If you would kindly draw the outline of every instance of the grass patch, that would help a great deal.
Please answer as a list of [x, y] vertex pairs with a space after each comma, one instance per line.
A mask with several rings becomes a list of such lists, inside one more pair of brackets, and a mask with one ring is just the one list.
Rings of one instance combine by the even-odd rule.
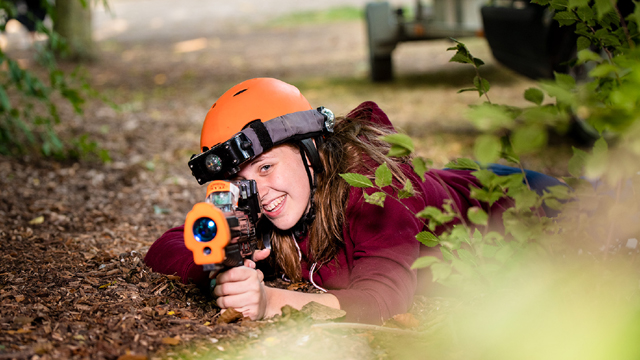
[[267, 23], [268, 26], [279, 27], [290, 27], [303, 25], [322, 24], [339, 22], [358, 21], [362, 20], [364, 16], [364, 9], [350, 6], [344, 6], [322, 10], [297, 12], [281, 16]]

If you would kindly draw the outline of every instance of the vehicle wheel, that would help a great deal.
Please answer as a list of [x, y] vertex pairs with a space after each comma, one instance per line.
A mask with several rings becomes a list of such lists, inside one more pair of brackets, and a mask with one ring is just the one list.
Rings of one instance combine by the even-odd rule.
[[370, 72], [371, 78], [373, 82], [381, 82], [390, 81], [393, 79], [392, 64], [392, 59], [391, 54], [387, 55], [379, 56], [370, 55]]

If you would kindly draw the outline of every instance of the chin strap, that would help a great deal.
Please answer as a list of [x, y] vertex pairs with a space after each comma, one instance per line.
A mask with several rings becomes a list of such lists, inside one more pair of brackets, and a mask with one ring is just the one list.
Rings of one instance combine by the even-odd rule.
[[[309, 209], [291, 229], [295, 237], [299, 239], [304, 237], [308, 232], [309, 228], [315, 219], [315, 205], [314, 198], [317, 182], [317, 174], [323, 171], [322, 165], [319, 154], [315, 145], [311, 139], [302, 139], [299, 143], [301, 158], [308, 177], [310, 189], [310, 193], [308, 205]], [[309, 167], [309, 162], [315, 171], [312, 177]], [[316, 139], [317, 143], [322, 140]], [[307, 154], [309, 157], [309, 161], [307, 161]]]

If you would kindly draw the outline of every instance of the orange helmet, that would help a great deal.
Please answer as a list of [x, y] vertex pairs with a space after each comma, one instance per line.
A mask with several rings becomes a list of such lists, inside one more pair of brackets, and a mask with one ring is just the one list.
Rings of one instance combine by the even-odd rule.
[[189, 162], [190, 169], [200, 185], [212, 180], [219, 180], [231, 177], [240, 170], [240, 165], [277, 145], [287, 142], [297, 142], [301, 149], [304, 163], [306, 155], [317, 174], [323, 171], [316, 145], [321, 143], [324, 136], [333, 132], [335, 117], [331, 111], [323, 107], [313, 108], [296, 87], [273, 78], [257, 78], [242, 82], [224, 93], [211, 108], [206, 117], [202, 128], [200, 145], [202, 153], [193, 156]]
[[295, 86], [273, 78], [254, 78], [236, 85], [224, 93], [213, 105], [206, 115], [201, 134], [200, 147], [203, 152], [206, 148], [210, 148], [229, 139], [242, 130], [246, 125], [255, 120], [263, 122], [287, 114], [312, 109], [311, 105]]

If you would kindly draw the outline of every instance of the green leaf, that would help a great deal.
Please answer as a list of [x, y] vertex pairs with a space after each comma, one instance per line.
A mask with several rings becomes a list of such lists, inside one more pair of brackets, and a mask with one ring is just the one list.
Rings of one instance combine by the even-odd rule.
[[473, 83], [480, 96], [481, 96], [489, 91], [490, 87], [490, 83], [485, 79], [478, 77], [480, 76], [475, 76], [473, 80]]
[[576, 85], [575, 78], [574, 79], [571, 75], [555, 72], [554, 71], [554, 75], [556, 83], [563, 88], [569, 90], [574, 89]]
[[412, 184], [410, 180], [407, 180], [403, 188], [398, 193], [398, 198], [400, 199], [404, 199], [412, 197], [415, 195], [415, 192]]
[[558, 23], [562, 26], [568, 26], [572, 25], [578, 20], [576, 15], [573, 12], [569, 11], [563, 11], [561, 12], [557, 12], [554, 16], [553, 18], [558, 21]]
[[477, 258], [472, 253], [465, 249], [458, 249], [457, 252], [459, 258], [467, 264], [475, 266], [477, 265]]
[[442, 246], [441, 245], [440, 249], [444, 259], [450, 261], [455, 257], [449, 248]]
[[432, 256], [426, 256], [416, 259], [415, 262], [411, 265], [411, 269], [419, 269], [428, 267], [433, 266], [431, 265], [441, 262], [439, 261], [441, 260], [436, 257]]
[[366, 188], [373, 187], [373, 184], [370, 179], [363, 175], [355, 173], [347, 173], [345, 174], [340, 174], [340, 176], [352, 186], [360, 188]]
[[544, 94], [540, 89], [536, 88], [528, 88], [524, 93], [524, 98], [528, 101], [529, 101], [538, 105], [541, 105], [544, 99]]
[[545, 189], [545, 193], [547, 193], [557, 199], [564, 200], [568, 200], [572, 198], [573, 198], [573, 196], [571, 192], [571, 188], [565, 185], [556, 185], [554, 186], [550, 186], [546, 188]]
[[592, 155], [586, 158], [585, 169], [585, 175], [589, 178], [598, 178], [604, 174], [607, 168], [608, 156], [608, 146], [605, 140], [601, 136], [594, 144]]
[[617, 67], [607, 62], [605, 62], [598, 65], [587, 74], [591, 77], [601, 78], [609, 76], [611, 74], [615, 74], [619, 72], [621, 70]]
[[457, 170], [480, 170], [480, 166], [474, 161], [470, 159], [466, 158], [459, 158], [455, 160], [446, 164], [445, 168]]
[[402, 157], [407, 156], [411, 154], [411, 151], [407, 149], [404, 147], [397, 145], [392, 145], [390, 148], [389, 153], [388, 151], [387, 156], [392, 157]]
[[589, 0], [569, 0], [568, 3], [568, 8], [570, 9], [574, 9], [578, 7], [588, 6]]
[[384, 207], [384, 202], [386, 198], [386, 194], [383, 192], [376, 192], [370, 195], [369, 195], [365, 192], [363, 193], [365, 200], [365, 202], [382, 207]]
[[8, 96], [4, 89], [4, 87], [0, 87], [0, 100], [1, 112], [5, 113], [9, 113], [11, 111], [12, 107]]
[[506, 107], [485, 103], [477, 106], [471, 107], [468, 113], [469, 117], [477, 128], [482, 131], [490, 131], [506, 129], [513, 127], [513, 116]]
[[434, 282], [445, 280], [451, 275], [452, 271], [452, 265], [447, 263], [438, 262], [433, 264], [432, 264], [430, 268], [431, 268], [433, 279]]
[[454, 258], [451, 263], [453, 268], [459, 273], [463, 275], [464, 277], [471, 278], [476, 277], [476, 273], [472, 265], [465, 262], [460, 259], [456, 258]]
[[480, 247], [480, 252], [482, 257], [487, 258], [494, 258], [497, 252], [500, 248], [497, 246], [490, 245], [486, 244], [481, 244]]
[[570, 174], [574, 177], [578, 178], [578, 177], [582, 176], [584, 167], [588, 154], [584, 151], [580, 149], [573, 147], [573, 157], [569, 161], [568, 166], [568, 170]]
[[378, 167], [375, 172], [375, 184], [380, 188], [390, 185], [391, 185], [392, 181], [392, 174], [386, 163], [384, 163]]
[[396, 145], [406, 149], [413, 153], [414, 149], [414, 145], [412, 139], [408, 135], [404, 134], [396, 133], [397, 134], [392, 134], [380, 137], [380, 139], [389, 143], [393, 145]]
[[545, 199], [544, 202], [549, 208], [556, 210], [562, 210], [564, 205], [563, 203], [555, 199]]
[[577, 40], [577, 44], [578, 58], [580, 61], [580, 55], [579, 53], [584, 50], [588, 50], [590, 48], [591, 44], [591, 43], [590, 39], [584, 36], [580, 36]]
[[422, 157], [415, 157], [412, 159], [412, 163], [414, 171], [420, 177], [422, 181], [425, 181], [425, 175], [424, 175], [427, 171], [428, 170], [427, 163]]
[[529, 126], [521, 127], [515, 130], [512, 136], [512, 142], [513, 150], [519, 155], [531, 153], [541, 149], [547, 144], [547, 140], [548, 138], [546, 129], [537, 125], [531, 125]]
[[488, 219], [488, 215], [484, 210], [479, 207], [473, 206], [475, 207], [470, 207], [467, 212], [467, 216], [471, 222], [477, 225], [487, 225]]
[[[595, 25], [594, 24], [595, 14], [593, 9], [589, 6], [588, 5], [584, 5], [577, 9], [577, 13], [579, 18], [580, 19], [585, 23], [589, 24], [591, 26]], [[587, 4], [589, 0], [578, 0], [580, 1], [587, 2]]]
[[457, 91], [458, 94], [465, 92], [476, 91], [478, 91], [478, 89], [474, 87], [475, 88], [464, 88]]
[[597, 16], [599, 20], [603, 19], [604, 15], [609, 12], [614, 10], [612, 5], [611, 0], [595, 0], [595, 6], [597, 14]]
[[500, 263], [505, 263], [515, 252], [512, 245], [508, 243], [501, 248], [496, 252], [495, 257]]
[[449, 60], [449, 62], [468, 63], [473, 64], [473, 60], [467, 55], [469, 54], [465, 54], [459, 51]]
[[476, 140], [474, 148], [474, 155], [480, 162], [485, 164], [495, 162], [500, 156], [501, 148], [501, 144], [500, 139], [493, 135], [489, 135], [485, 134], [478, 137]]
[[528, 189], [524, 189], [512, 195], [515, 201], [515, 209], [519, 211], [523, 210], [527, 210], [533, 208], [537, 203], [539, 197], [536, 192]]
[[593, 61], [599, 63], [603, 61], [602, 57], [598, 54], [594, 52], [587, 48], [584, 49], [579, 51], [577, 55], [578, 59], [578, 64], [583, 64], [589, 61]]
[[426, 231], [422, 231], [415, 236], [418, 241], [423, 244], [429, 247], [434, 247], [438, 245], [439, 244], [439, 240], [437, 236], [430, 232]]

